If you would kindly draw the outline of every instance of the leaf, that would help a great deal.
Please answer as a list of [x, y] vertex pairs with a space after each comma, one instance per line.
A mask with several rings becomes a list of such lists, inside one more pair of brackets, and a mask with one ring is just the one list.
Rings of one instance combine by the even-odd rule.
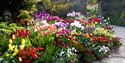
[[0, 63], [4, 60], [4, 58], [0, 58]]
[[8, 60], [4, 60], [3, 63], [9, 63], [9, 61]]

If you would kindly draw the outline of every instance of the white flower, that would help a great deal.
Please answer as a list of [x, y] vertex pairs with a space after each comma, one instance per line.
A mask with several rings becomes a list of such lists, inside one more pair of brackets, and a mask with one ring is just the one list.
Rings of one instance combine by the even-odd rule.
[[103, 21], [108, 21], [106, 19]]
[[110, 20], [109, 16], [107, 19]]

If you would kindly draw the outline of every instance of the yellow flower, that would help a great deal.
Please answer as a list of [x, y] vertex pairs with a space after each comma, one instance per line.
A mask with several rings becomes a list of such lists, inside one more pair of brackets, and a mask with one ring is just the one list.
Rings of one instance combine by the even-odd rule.
[[86, 25], [86, 27], [89, 27], [89, 25]]
[[23, 61], [22, 60], [21, 56], [20, 58], [19, 56], [19, 62]]
[[24, 49], [24, 45], [20, 45], [20, 50]]
[[14, 56], [16, 56], [18, 54], [14, 52], [13, 55]]
[[6, 54], [7, 57], [11, 55], [10, 54]]
[[12, 39], [9, 39], [9, 43], [12, 44]]
[[98, 22], [95, 22], [95, 24], [98, 24]]
[[21, 44], [24, 45], [25, 44], [25, 40], [23, 38]]
[[11, 44], [7, 45], [9, 46], [9, 50], [13, 50], [12, 51], [14, 50], [12, 49], [16, 47], [11, 45]]
[[15, 53], [18, 53], [17, 45], [14, 50]]
[[12, 39], [14, 40], [15, 39], [15, 35], [12, 35]]

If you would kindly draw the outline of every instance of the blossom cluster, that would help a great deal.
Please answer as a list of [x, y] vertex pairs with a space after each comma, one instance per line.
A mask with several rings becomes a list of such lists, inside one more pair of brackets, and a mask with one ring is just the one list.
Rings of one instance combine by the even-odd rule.
[[80, 15], [80, 12], [77, 12], [73, 11], [72, 13], [68, 13], [67, 16], [70, 17], [75, 17]]
[[57, 27], [58, 28], [64, 28], [64, 29], [70, 24], [66, 23], [60, 22], [56, 22], [53, 24], [51, 24]]
[[[37, 54], [39, 51], [43, 51], [45, 49], [42, 47], [36, 47], [38, 48], [31, 47], [27, 47], [29, 48], [25, 48], [20, 51], [16, 57], [18, 60], [19, 58], [19, 62], [28, 63], [32, 63], [32, 60], [37, 60], [38, 58], [38, 54]], [[41, 52], [41, 53], [40, 57], [43, 53]]]
[[48, 25], [45, 25], [41, 26], [34, 26], [34, 30], [35, 32], [38, 31], [42, 37], [43, 34], [49, 35], [47, 34], [54, 33], [56, 30], [56, 26]]
[[45, 20], [50, 21], [54, 20], [58, 22], [60, 21], [60, 18], [57, 16], [51, 16], [47, 13], [45, 12], [41, 12], [37, 13], [38, 12], [34, 13], [34, 18], [38, 21], [40, 21]]
[[97, 48], [96, 46], [94, 50], [96, 51], [93, 51], [97, 53], [98, 52], [97, 56], [98, 54], [105, 55], [107, 53], [111, 52], [110, 51], [109, 47], [103, 46], [97, 46]]
[[90, 23], [96, 23], [94, 22], [101, 23], [101, 19], [99, 18], [92, 18], [90, 21]]
[[11, 33], [17, 37], [26, 38], [28, 35], [29, 37], [30, 31], [31, 30], [26, 30], [26, 31], [22, 29], [22, 30], [17, 29], [16, 32], [13, 32]]
[[110, 39], [103, 36], [96, 37], [92, 36], [92, 41], [95, 42], [100, 42], [101, 43], [105, 42], [110, 43], [112, 41]]
[[104, 29], [104, 28], [97, 27], [97, 29], [96, 27], [93, 33], [95, 35], [108, 37], [115, 37], [116, 36], [115, 33], [109, 32], [109, 31]]
[[61, 52], [58, 53], [54, 58], [54, 60], [64, 60], [68, 57], [69, 58], [72, 56], [76, 56], [74, 57], [78, 56], [74, 53], [78, 51], [73, 47], [71, 48], [67, 48], [66, 50], [62, 49]]

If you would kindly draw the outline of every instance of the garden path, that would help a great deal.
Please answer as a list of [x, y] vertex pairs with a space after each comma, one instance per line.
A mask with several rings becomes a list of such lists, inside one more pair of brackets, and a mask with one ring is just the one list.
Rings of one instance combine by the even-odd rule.
[[113, 25], [110, 25], [114, 27], [114, 30], [117, 36], [121, 38], [122, 38], [123, 42], [124, 41], [122, 46], [120, 48], [119, 52], [115, 53], [113, 53], [110, 55], [108, 56], [110, 57], [107, 57], [102, 60], [98, 61], [94, 61], [93, 63], [125, 63], [125, 27]]

